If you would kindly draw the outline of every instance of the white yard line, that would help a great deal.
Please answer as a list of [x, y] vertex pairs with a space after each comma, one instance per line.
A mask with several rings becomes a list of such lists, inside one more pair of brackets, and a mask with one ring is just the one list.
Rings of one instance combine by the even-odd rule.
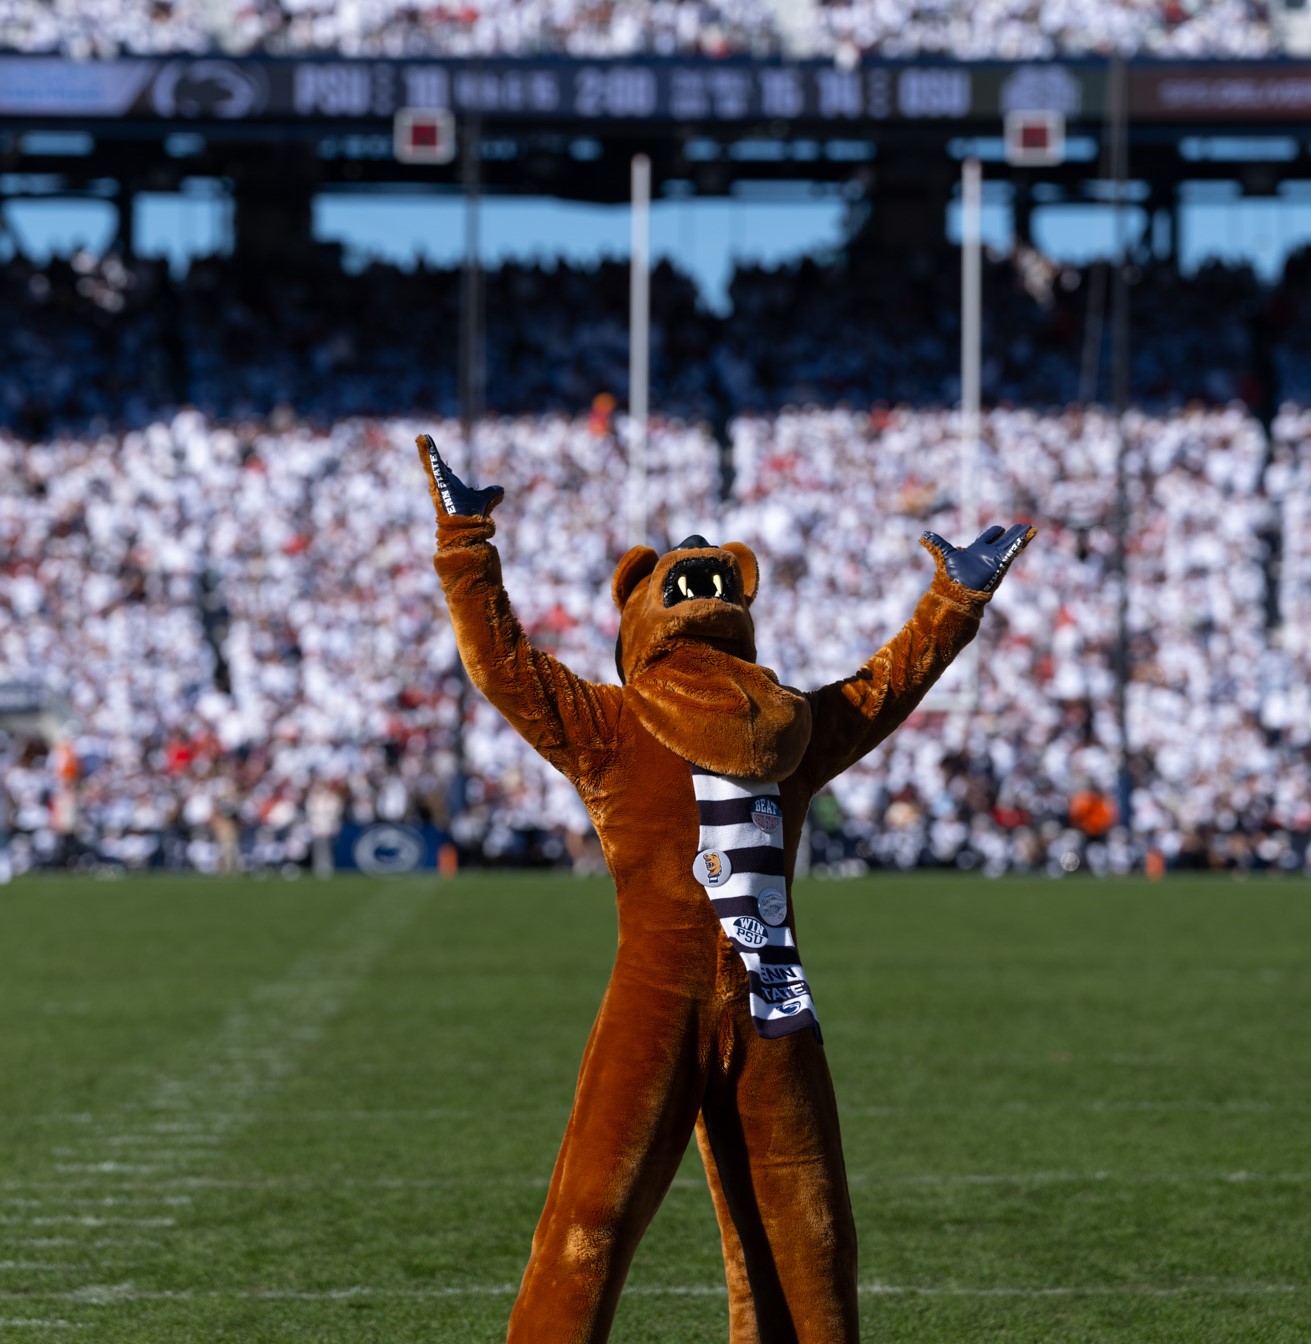
[[59, 1272], [82, 1271], [91, 1267], [86, 1263], [35, 1262], [27, 1261], [0, 1260], [0, 1271], [11, 1272]]
[[1258, 1172], [1236, 1171], [1182, 1172], [1115, 1172], [1102, 1170], [1089, 1172], [1067, 1171], [1048, 1171], [997, 1173], [938, 1173], [874, 1174], [859, 1172], [848, 1175], [851, 1182], [896, 1185], [921, 1185], [1076, 1184], [1103, 1183], [1120, 1185], [1249, 1183], [1300, 1184], [1311, 1181], [1311, 1172]]
[[159, 1245], [156, 1238], [130, 1237], [109, 1237], [90, 1240], [65, 1236], [18, 1238], [5, 1237], [0, 1238], [0, 1245], [26, 1250], [76, 1247], [87, 1250], [93, 1249], [97, 1250]]
[[1227, 1101], [1126, 1099], [1116, 1101], [1096, 1100], [1074, 1103], [1031, 1103], [1020, 1099], [993, 1103], [924, 1105], [839, 1105], [842, 1116], [860, 1118], [883, 1118], [993, 1114], [1042, 1116], [1068, 1114], [1090, 1115], [1134, 1113], [1267, 1115], [1276, 1114], [1304, 1114], [1311, 1111], [1311, 1103], [1275, 1103], [1259, 1100], [1239, 1099]]
[[[857, 1170], [847, 1173], [851, 1185], [902, 1186], [1010, 1186], [1102, 1184], [1120, 1186], [1247, 1184], [1311, 1184], [1311, 1171], [1252, 1172], [1219, 1170], [1187, 1172], [1043, 1171], [991, 1173], [923, 1172], [919, 1173], [869, 1172]], [[472, 1186], [529, 1189], [545, 1189], [550, 1177], [497, 1176], [474, 1172], [425, 1177], [337, 1177], [269, 1176], [238, 1178], [174, 1175], [150, 1183], [151, 1189], [222, 1190], [338, 1190], [343, 1188], [409, 1191], [438, 1190]], [[139, 1183], [56, 1186], [63, 1198], [7, 1201], [22, 1207], [94, 1208], [121, 1205], [184, 1207], [195, 1203], [192, 1195], [179, 1194], [83, 1195], [78, 1192], [117, 1189], [135, 1192], [143, 1188]], [[700, 1176], [680, 1176], [671, 1181], [671, 1189], [705, 1191], [705, 1179]], [[37, 1214], [24, 1217], [0, 1216], [0, 1226], [26, 1227], [43, 1220]], [[89, 1215], [68, 1215], [56, 1220], [88, 1224]], [[20, 1244], [0, 1230], [0, 1245]], [[162, 1220], [103, 1219], [123, 1223]]]
[[[487, 1112], [471, 1107], [430, 1107], [426, 1108], [261, 1109], [208, 1112], [193, 1107], [184, 1126], [173, 1120], [155, 1122], [145, 1134], [120, 1134], [97, 1140], [88, 1135], [52, 1150], [59, 1158], [83, 1158], [90, 1146], [125, 1148], [144, 1147], [154, 1154], [166, 1149], [173, 1154], [191, 1146], [211, 1146], [223, 1142], [222, 1132], [233, 1125], [251, 1123], [299, 1125], [309, 1123], [465, 1122], [482, 1124]], [[841, 1115], [858, 1118], [886, 1118], [955, 1115], [1031, 1115], [1152, 1113], [1262, 1115], [1311, 1113], [1311, 1102], [1280, 1102], [1240, 1098], [1228, 1100], [1132, 1098], [1075, 1102], [1031, 1102], [1019, 1099], [976, 1103], [839, 1105]], [[33, 1115], [24, 1119], [30, 1127], [74, 1120], [78, 1125], [93, 1121], [99, 1127], [141, 1125], [140, 1111], [127, 1110], [94, 1116]], [[540, 1114], [545, 1109], [567, 1113], [566, 1101], [553, 1101], [537, 1105], [516, 1104], [502, 1114]], [[170, 1144], [161, 1146], [159, 1135], [171, 1134]]]
[[119, 1148], [147, 1147], [153, 1151], [166, 1150], [173, 1153], [185, 1152], [189, 1148], [214, 1146], [222, 1142], [221, 1136], [212, 1133], [196, 1131], [178, 1132], [170, 1127], [165, 1143], [159, 1133], [129, 1134], [118, 1134], [103, 1138], [100, 1142], [104, 1147]]
[[130, 1194], [126, 1195], [81, 1195], [68, 1193], [68, 1187], [55, 1187], [57, 1193], [53, 1197], [47, 1196], [34, 1198], [0, 1197], [0, 1204], [7, 1207], [40, 1209], [53, 1205], [64, 1208], [74, 1207], [155, 1206], [185, 1206], [193, 1203], [193, 1197], [185, 1194], [153, 1195]]
[[87, 1328], [85, 1323], [78, 1323], [56, 1319], [32, 1318], [12, 1318], [0, 1317], [0, 1329], [21, 1329], [30, 1328], [34, 1329], [59, 1330], [63, 1329], [76, 1330]]
[[107, 1161], [71, 1163], [65, 1162], [53, 1164], [52, 1170], [57, 1174], [72, 1175], [116, 1175], [149, 1176], [172, 1173], [180, 1169], [177, 1163], [137, 1164], [106, 1160]]
[[[25, 1300], [70, 1302], [99, 1306], [125, 1302], [168, 1301], [191, 1302], [224, 1301], [327, 1302], [357, 1299], [433, 1300], [466, 1297], [504, 1297], [517, 1293], [518, 1284], [506, 1283], [390, 1288], [360, 1285], [318, 1290], [272, 1289], [167, 1290], [138, 1289], [131, 1283], [89, 1285], [74, 1290], [21, 1295]], [[1166, 1286], [1145, 1284], [1063, 1285], [907, 1285], [874, 1282], [858, 1285], [859, 1294], [872, 1297], [1019, 1298], [1073, 1297], [1150, 1297], [1154, 1298], [1288, 1296], [1311, 1294], [1311, 1284], [1261, 1283], [1206, 1283]], [[624, 1289], [629, 1295], [657, 1297], [721, 1297], [727, 1294], [723, 1284], [675, 1285], [633, 1284]], [[0, 1300], [14, 1300], [18, 1295], [0, 1290]]]
[[1311, 1293], [1311, 1284], [1248, 1283], [1162, 1286], [1136, 1284], [1108, 1285], [1016, 1286], [925, 1286], [872, 1283], [859, 1285], [861, 1295], [878, 1296], [956, 1297], [975, 1298], [1000, 1297], [1013, 1298], [1074, 1297], [1082, 1296], [1143, 1297], [1165, 1298], [1208, 1297], [1288, 1296]]
[[94, 1228], [109, 1226], [125, 1226], [139, 1228], [173, 1228], [178, 1220], [171, 1217], [153, 1217], [137, 1218], [110, 1216], [106, 1217], [80, 1214], [54, 1214], [25, 1217], [0, 1217], [0, 1225], [31, 1227], [75, 1226]]

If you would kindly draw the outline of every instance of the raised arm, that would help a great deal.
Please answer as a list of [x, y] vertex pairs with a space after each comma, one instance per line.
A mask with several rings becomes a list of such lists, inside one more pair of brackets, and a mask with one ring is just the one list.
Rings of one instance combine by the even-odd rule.
[[813, 727], [811, 741], [799, 771], [812, 794], [872, 750], [908, 717], [953, 659], [977, 633], [984, 607], [1012, 562], [1037, 531], [1024, 523], [1005, 530], [998, 526], [987, 528], [971, 546], [958, 549], [933, 532], [924, 532], [919, 541], [934, 555], [937, 573], [907, 624], [854, 675], [809, 693]]
[[579, 678], [551, 655], [532, 647], [513, 611], [503, 584], [499, 556], [491, 541], [496, 528], [489, 515], [505, 494], [499, 486], [475, 490], [465, 486], [442, 460], [430, 436], [424, 434], [417, 441], [438, 520], [435, 568], [444, 589], [462, 661], [473, 683], [530, 745], [573, 781], [580, 775], [579, 756], [607, 750], [613, 741], [621, 694], [617, 686], [594, 684]]

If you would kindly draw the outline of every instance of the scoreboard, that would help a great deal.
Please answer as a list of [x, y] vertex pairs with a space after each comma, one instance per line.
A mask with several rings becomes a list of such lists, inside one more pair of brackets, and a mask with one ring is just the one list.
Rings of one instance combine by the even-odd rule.
[[[320, 58], [133, 57], [88, 63], [47, 56], [0, 55], [0, 123], [13, 128], [122, 121], [141, 123], [389, 123], [402, 108], [426, 109], [510, 125], [544, 124], [581, 130], [630, 125], [769, 125], [866, 134], [884, 124], [998, 124], [1011, 112], [1052, 112], [1072, 123], [1098, 123], [1106, 116], [1110, 78], [1107, 62], [866, 62], [847, 69], [830, 62], [689, 59], [596, 61], [559, 59], [359, 60]], [[1311, 62], [1138, 62], [1126, 71], [1129, 121], [1178, 126], [1253, 124], [1304, 127], [1311, 110]]]

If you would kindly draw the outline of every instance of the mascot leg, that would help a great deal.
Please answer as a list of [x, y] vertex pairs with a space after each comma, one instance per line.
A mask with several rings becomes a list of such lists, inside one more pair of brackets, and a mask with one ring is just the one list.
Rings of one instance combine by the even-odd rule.
[[[823, 1048], [809, 1030], [771, 1041], [758, 1037], [744, 1008], [735, 1015], [733, 1049], [724, 1051], [709, 1079], [703, 1109], [705, 1137], [702, 1147], [723, 1235], [730, 1298], [731, 1344], [857, 1344], [859, 1331], [856, 1279], [856, 1244], [834, 1095]], [[755, 1318], [743, 1299], [743, 1277], [747, 1280]]]
[[571, 1115], [533, 1242], [532, 1252], [510, 1320], [507, 1344], [599, 1344], [607, 1338], [633, 1253], [676, 1173], [692, 1133], [705, 1084], [708, 1029], [699, 1025], [695, 1002], [611, 983], [585, 1050]]
[[742, 1245], [732, 1218], [702, 1116], [697, 1120], [696, 1137], [720, 1229], [729, 1307], [729, 1344], [761, 1344], [755, 1308]]

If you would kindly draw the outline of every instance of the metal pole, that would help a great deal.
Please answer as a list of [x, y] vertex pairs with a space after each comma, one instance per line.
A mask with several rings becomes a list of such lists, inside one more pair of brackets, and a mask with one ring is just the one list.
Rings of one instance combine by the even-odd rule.
[[1126, 64], [1122, 57], [1114, 58], [1111, 65], [1110, 99], [1116, 252], [1112, 304], [1113, 399], [1117, 434], [1114, 567], [1117, 581], [1117, 626], [1115, 667], [1117, 728], [1120, 752], [1117, 786], [1117, 799], [1120, 823], [1133, 836], [1131, 758], [1127, 703], [1131, 666], [1127, 550], [1130, 515], [1126, 455], [1125, 417], [1128, 405], [1130, 340], [1128, 279], [1129, 249], [1128, 222], [1128, 117]]
[[961, 262], [962, 291], [961, 332], [961, 442], [960, 515], [961, 545], [973, 540], [978, 524], [977, 476], [979, 447], [981, 362], [981, 233], [982, 173], [979, 159], [967, 158], [962, 165]]
[[649, 409], [649, 321], [650, 255], [649, 232], [651, 179], [650, 160], [646, 154], [636, 154], [631, 163], [630, 355], [629, 370], [629, 454], [627, 484], [628, 533], [630, 545], [645, 544], [648, 533], [647, 474], [647, 444]]
[[[477, 423], [484, 407], [483, 296], [480, 235], [481, 175], [481, 126], [475, 115], [463, 127], [461, 173], [465, 209], [458, 359], [459, 397], [462, 439], [465, 451], [464, 480], [477, 485], [475, 434]], [[452, 816], [462, 815], [467, 805], [467, 748], [464, 729], [470, 699], [468, 679], [461, 664], [457, 664], [457, 712], [454, 738], [455, 772], [449, 804]]]
[[[981, 303], [982, 168], [978, 158], [969, 157], [962, 164], [961, 193], [961, 283], [962, 287], [961, 330], [961, 414], [959, 528], [959, 545], [968, 545], [975, 537], [979, 524], [978, 481], [980, 427], [982, 318]], [[961, 710], [967, 714], [977, 708], [979, 688], [979, 648], [976, 640], [965, 651], [962, 670]]]
[[459, 345], [460, 404], [462, 433], [466, 454], [464, 466], [467, 481], [475, 481], [477, 473], [474, 459], [476, 423], [484, 408], [483, 291], [480, 236], [481, 212], [481, 126], [476, 115], [465, 124], [462, 150], [461, 177], [464, 195], [464, 254], [461, 277], [461, 305]]

